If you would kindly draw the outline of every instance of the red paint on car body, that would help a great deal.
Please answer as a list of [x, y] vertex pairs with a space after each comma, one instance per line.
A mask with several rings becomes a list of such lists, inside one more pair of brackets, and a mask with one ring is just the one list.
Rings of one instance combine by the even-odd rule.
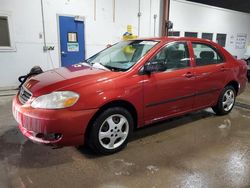
[[[25, 83], [25, 87], [33, 94], [27, 103], [23, 104], [19, 101], [18, 94], [13, 98], [13, 114], [17, 122], [22, 133], [30, 139], [38, 143], [58, 145], [62, 146], [67, 145], [79, 145], [83, 144], [87, 128], [91, 120], [101, 107], [112, 102], [119, 101], [123, 101], [131, 105], [135, 109], [137, 118], [136, 126], [141, 127], [157, 121], [215, 105], [221, 91], [226, 85], [232, 81], [238, 83], [239, 87], [238, 95], [245, 90], [247, 80], [246, 76], [247, 68], [245, 62], [237, 60], [224, 49], [217, 44], [207, 40], [191, 38], [151, 38], [145, 40], [152, 40], [160, 42], [155, 46], [129, 70], [124, 72], [113, 72], [82, 65], [78, 65], [66, 68], [64, 67], [48, 71], [39, 75], [32, 77], [29, 81]], [[175, 41], [187, 42], [190, 58], [190, 67], [173, 71], [163, 74], [140, 74], [140, 71], [146, 62], [158, 52], [162, 47], [171, 42], [177, 42]], [[32, 101], [39, 96], [50, 93], [56, 91], [72, 91], [78, 93], [80, 97], [76, 104], [69, 108], [53, 110], [43, 109], [35, 109], [31, 107]], [[211, 45], [221, 53], [225, 60], [223, 63], [205, 66], [197, 66], [195, 60], [191, 42], [197, 42]], [[54, 140], [46, 140], [35, 136], [40, 133], [44, 134], [59, 133], [63, 136]], [[160, 105], [156, 105], [165, 99], [170, 101]]]

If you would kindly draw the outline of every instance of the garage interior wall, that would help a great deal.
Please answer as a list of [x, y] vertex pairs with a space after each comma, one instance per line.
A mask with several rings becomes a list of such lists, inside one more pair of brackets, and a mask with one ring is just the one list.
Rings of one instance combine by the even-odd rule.
[[[240, 58], [242, 58], [247, 49], [235, 49], [235, 40], [238, 34], [247, 34], [247, 40], [246, 44], [250, 43], [250, 14], [239, 12], [221, 8], [190, 2], [181, 0], [171, 0], [170, 7], [170, 19], [174, 24], [173, 30], [180, 31], [180, 35], [183, 36], [185, 32], [198, 32], [198, 37], [201, 38], [202, 32], [207, 33], [213, 33], [213, 41], [216, 42], [216, 34], [218, 33], [227, 34], [225, 50], [226, 48], [231, 54]], [[233, 35], [233, 41], [230, 40]]]
[[[53, 51], [43, 52], [43, 37], [41, 37], [43, 29], [42, 25], [41, 0], [0, 0], [0, 15], [5, 14], [10, 16], [12, 42], [14, 49], [10, 51], [0, 51], [0, 88], [15, 87], [18, 85], [17, 77], [25, 74], [35, 65], [39, 65], [45, 70], [60, 66], [59, 43], [57, 23], [57, 15], [79, 15], [85, 17], [85, 23], [86, 55], [89, 57], [98, 51], [104, 48], [107, 44], [111, 44], [121, 40], [122, 36], [126, 31], [126, 26], [130, 23], [133, 27], [133, 33], [138, 35], [138, 23], [139, 1], [140, 3], [140, 10], [142, 14], [140, 18], [140, 37], [150, 37], [154, 35], [159, 36], [159, 18], [160, 0], [64, 0], [43, 0], [44, 5], [45, 29], [47, 45], [56, 47]], [[209, 32], [213, 33], [213, 40], [216, 41], [216, 33], [227, 33], [226, 49], [240, 58], [244, 55], [246, 49], [236, 49], [234, 44], [230, 44], [230, 37], [240, 33], [247, 34], [247, 43], [250, 43], [250, 14], [243, 13], [185, 1], [181, 0], [171, 0], [170, 7], [170, 20], [174, 22], [174, 31], [181, 31], [181, 36], [184, 36], [184, 31], [193, 32], [198, 32], [198, 37], [201, 37], [201, 32]], [[156, 29], [154, 32], [154, 15], [156, 15]], [[113, 12], [113, 2], [115, 2], [115, 18]], [[94, 8], [96, 4], [96, 12]]]
[[[133, 34], [138, 35], [138, 22], [139, 0], [115, 0], [115, 17], [113, 17], [113, 4], [114, 0], [95, 0], [80, 0], [43, 0], [44, 8], [44, 17], [46, 38], [48, 46], [56, 46], [53, 51], [43, 52], [43, 38], [39, 37], [42, 33], [43, 29], [42, 25], [41, 0], [0, 0], [0, 13], [10, 15], [12, 26], [12, 34], [14, 43], [14, 50], [10, 51], [0, 51], [0, 88], [15, 87], [18, 85], [17, 77], [25, 74], [35, 65], [39, 65], [45, 70], [60, 66], [59, 43], [57, 23], [57, 15], [79, 15], [85, 17], [85, 43], [87, 57], [105, 48], [107, 44], [112, 44], [121, 40], [123, 35], [127, 30], [127, 25], [130, 24], [133, 26]], [[158, 37], [159, 31], [159, 5], [160, 0], [140, 0], [140, 9], [141, 13], [140, 22], [140, 37], [154, 36], [154, 14], [157, 14], [156, 25], [156, 34]], [[94, 8], [96, 4], [96, 12]]]

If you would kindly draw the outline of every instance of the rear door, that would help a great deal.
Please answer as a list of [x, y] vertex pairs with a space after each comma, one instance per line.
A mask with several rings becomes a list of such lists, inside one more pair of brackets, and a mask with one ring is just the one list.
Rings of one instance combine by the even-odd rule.
[[193, 106], [194, 100], [194, 87], [193, 83], [194, 79], [193, 73], [193, 69], [190, 63], [188, 46], [186, 42], [177, 42], [168, 44], [159, 51], [149, 62], [155, 64], [160, 64], [161, 69], [159, 71], [152, 73], [148, 75], [144, 75], [144, 116], [146, 124], [165, 117], [180, 113], [191, 110]]
[[196, 92], [195, 97], [194, 108], [200, 108], [213, 105], [217, 100], [221, 90], [224, 86], [226, 77], [228, 73], [228, 70], [226, 66], [226, 62], [223, 56], [219, 52], [218, 50], [209, 44], [205, 43], [197, 43], [193, 42], [192, 45], [194, 56], [195, 63], [196, 65], [194, 69], [195, 78]]

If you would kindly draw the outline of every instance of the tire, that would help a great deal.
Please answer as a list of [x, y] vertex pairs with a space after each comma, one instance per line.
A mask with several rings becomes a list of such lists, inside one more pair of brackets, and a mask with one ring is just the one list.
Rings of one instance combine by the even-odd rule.
[[129, 138], [132, 132], [133, 126], [134, 128], [134, 123], [133, 118], [130, 112], [124, 108], [120, 107], [112, 107], [102, 112], [94, 121], [92, 125], [90, 125], [91, 127], [88, 139], [89, 146], [97, 153], [106, 154], [112, 154], [117, 152], [123, 149], [127, 144]]
[[216, 106], [212, 107], [213, 111], [218, 115], [225, 115], [229, 113], [230, 113], [234, 106], [236, 97], [236, 92], [233, 86], [226, 86], [222, 91], [220, 95], [217, 103]]

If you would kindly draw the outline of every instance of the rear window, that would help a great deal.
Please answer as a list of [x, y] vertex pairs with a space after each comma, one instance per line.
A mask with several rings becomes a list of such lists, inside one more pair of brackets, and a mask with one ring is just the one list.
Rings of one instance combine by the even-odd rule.
[[192, 43], [192, 45], [195, 57], [196, 65], [199, 66], [203, 66], [213, 64], [218, 64], [224, 62], [224, 60], [218, 51], [210, 45], [201, 43]]

